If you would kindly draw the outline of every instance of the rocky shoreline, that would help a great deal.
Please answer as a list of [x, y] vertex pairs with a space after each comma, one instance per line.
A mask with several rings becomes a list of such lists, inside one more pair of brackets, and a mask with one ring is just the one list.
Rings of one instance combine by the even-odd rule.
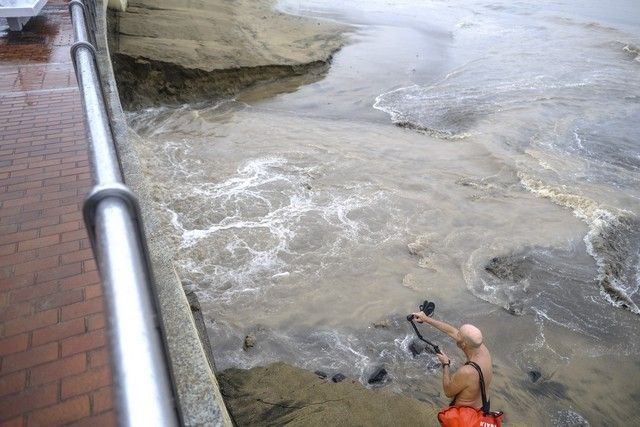
[[368, 426], [412, 425], [429, 426], [438, 426], [437, 416], [438, 408], [431, 404], [425, 403], [381, 388], [367, 389], [357, 379], [349, 378], [336, 382], [330, 378], [282, 363], [275, 363], [264, 367], [256, 367], [248, 370], [236, 369], [228, 369], [218, 374], [218, 378], [222, 394], [233, 419], [238, 426], [306, 426], [329, 425]]

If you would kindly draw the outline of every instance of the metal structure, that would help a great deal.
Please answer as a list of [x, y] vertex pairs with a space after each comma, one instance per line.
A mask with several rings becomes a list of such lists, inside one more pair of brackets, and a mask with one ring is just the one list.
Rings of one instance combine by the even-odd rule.
[[152, 284], [153, 275], [148, 257], [137, 198], [124, 184], [113, 140], [99, 75], [94, 41], [95, 1], [72, 0], [69, 4], [76, 42], [70, 50], [83, 103], [94, 185], [83, 207], [85, 221], [104, 287], [107, 316], [109, 323], [109, 338], [114, 378], [114, 395], [119, 424], [125, 426], [173, 426], [179, 423], [162, 334]]

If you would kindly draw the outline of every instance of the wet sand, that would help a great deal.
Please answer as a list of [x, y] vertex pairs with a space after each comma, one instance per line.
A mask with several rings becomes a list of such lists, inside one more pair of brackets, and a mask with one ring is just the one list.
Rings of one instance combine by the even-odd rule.
[[220, 374], [219, 379], [224, 397], [237, 425], [242, 426], [319, 426], [323, 425], [336, 426], [340, 425], [349, 426], [363, 425], [372, 426], [408, 425], [437, 426], [437, 407], [425, 404], [416, 400], [381, 389], [373, 390], [367, 389], [355, 379], [349, 378], [334, 383], [330, 377], [325, 377], [281, 363], [277, 363], [264, 367], [259, 367], [249, 370], [229, 369]]
[[187, 68], [196, 68], [206, 71], [278, 65], [292, 66], [325, 60], [344, 43], [344, 33], [347, 27], [336, 23], [280, 13], [273, 9], [274, 1], [236, 0], [232, 2], [220, 0], [202, 0], [187, 2], [176, 0], [135, 0], [128, 2], [127, 12], [116, 13], [118, 39], [112, 53], [125, 54], [133, 57], [173, 63]]

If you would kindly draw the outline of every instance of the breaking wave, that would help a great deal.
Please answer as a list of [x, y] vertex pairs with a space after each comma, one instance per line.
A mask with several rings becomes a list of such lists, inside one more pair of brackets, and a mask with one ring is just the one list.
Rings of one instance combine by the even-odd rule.
[[379, 95], [372, 107], [390, 115], [392, 121], [395, 125], [415, 130], [443, 139], [457, 139], [466, 138], [476, 134], [478, 124], [494, 114], [520, 110], [526, 105], [543, 105], [551, 99], [572, 97], [586, 87], [594, 84], [591, 75], [578, 75], [568, 81], [563, 81], [554, 76], [530, 73], [526, 76], [515, 76], [510, 80], [496, 81], [496, 76], [485, 76], [485, 80], [471, 84], [467, 79], [477, 78], [473, 71], [480, 66], [472, 62], [448, 74], [441, 81], [429, 86], [415, 85], [398, 89]]
[[[395, 125], [427, 134], [438, 138], [449, 139], [458, 139], [470, 136], [467, 132], [480, 112], [474, 102], [469, 102], [455, 108], [445, 99], [440, 99], [438, 94], [430, 94], [433, 87], [425, 88], [418, 86], [405, 87], [379, 95], [376, 99], [373, 107], [390, 115], [392, 121]], [[423, 107], [429, 105], [428, 109]]]
[[589, 230], [584, 239], [588, 253], [595, 259], [598, 269], [598, 275], [597, 280], [603, 296], [614, 306], [626, 309], [636, 314], [640, 314], [640, 309], [633, 298], [638, 298], [638, 291], [640, 287], [640, 275], [638, 271], [640, 231], [640, 223], [635, 215], [629, 211], [603, 207], [591, 199], [563, 191], [545, 184], [520, 172], [519, 176], [523, 187], [537, 196], [549, 199], [559, 205], [573, 210], [574, 215], [587, 223]]

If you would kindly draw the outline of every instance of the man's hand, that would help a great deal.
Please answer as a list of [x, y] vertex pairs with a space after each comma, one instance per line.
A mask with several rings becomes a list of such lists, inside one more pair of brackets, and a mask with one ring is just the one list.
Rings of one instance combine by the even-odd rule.
[[449, 358], [446, 354], [442, 353], [439, 353], [435, 356], [437, 356], [440, 362], [444, 365], [444, 364], [448, 364], [450, 363], [450, 359]]
[[419, 323], [423, 323], [427, 321], [427, 315], [422, 311], [421, 311], [412, 314], [414, 320], [418, 322]]
[[459, 338], [459, 333], [458, 329], [446, 323], [427, 316], [423, 311], [419, 311], [421, 312], [412, 313], [412, 318], [419, 323], [427, 323], [430, 325], [435, 327], [446, 334], [452, 338], [457, 342]]

